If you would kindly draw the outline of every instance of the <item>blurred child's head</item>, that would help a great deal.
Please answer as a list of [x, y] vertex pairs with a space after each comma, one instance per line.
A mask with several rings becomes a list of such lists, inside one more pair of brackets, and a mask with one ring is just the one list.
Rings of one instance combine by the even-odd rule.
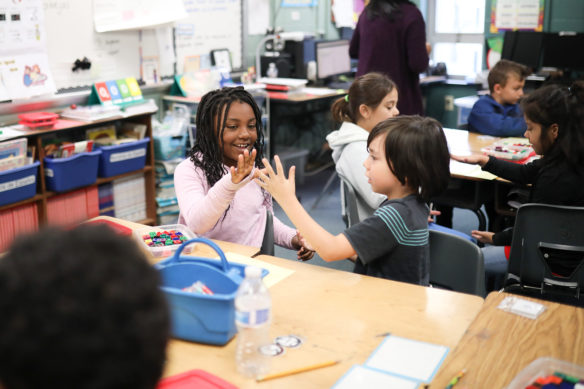
[[29, 389], [36, 388], [154, 388], [162, 373], [169, 332], [169, 313], [165, 298], [159, 287], [160, 280], [157, 272], [147, 261], [144, 254], [130, 238], [120, 236], [105, 226], [82, 226], [73, 230], [46, 229], [15, 241], [5, 256], [0, 261], [0, 387]]
[[[385, 120], [376, 125], [369, 135], [367, 143], [370, 155], [365, 164], [372, 187], [375, 192], [386, 194], [391, 200], [390, 192], [383, 192], [389, 183], [396, 187], [395, 180], [410, 193], [416, 193], [421, 198], [426, 201], [442, 192], [446, 187], [450, 178], [450, 172], [449, 168], [450, 158], [445, 135], [439, 122], [431, 118], [423, 118], [419, 116], [402, 116]], [[381, 162], [386, 166], [392, 177], [373, 177], [369, 174], [375, 173], [373, 164], [377, 164]], [[376, 155], [372, 155], [373, 150]], [[383, 185], [378, 185], [379, 181]]]
[[488, 76], [488, 83], [491, 97], [500, 104], [516, 104], [523, 95], [523, 88], [525, 83], [525, 79], [530, 73], [529, 69], [524, 65], [511, 61], [502, 59], [496, 63], [494, 67], [490, 69]]
[[332, 115], [334, 120], [339, 122], [348, 121], [359, 125], [367, 131], [370, 131], [379, 122], [388, 118], [397, 116], [399, 112], [397, 108], [398, 92], [395, 83], [386, 76], [380, 73], [372, 72], [359, 77], [352, 83], [347, 95], [335, 101], [331, 109]]
[[203, 169], [211, 186], [215, 184], [227, 171], [224, 165], [236, 167], [238, 155], [243, 154], [244, 150], [251, 152], [254, 147], [257, 151], [256, 163], [260, 167], [263, 154], [263, 130], [260, 110], [251, 94], [240, 87], [224, 88], [209, 92], [203, 96], [197, 108], [196, 123], [196, 139], [195, 144], [189, 154], [195, 165]]
[[553, 157], [565, 158], [575, 165], [584, 165], [584, 81], [577, 81], [569, 87], [557, 85], [544, 86], [532, 92], [522, 100], [521, 105], [527, 125], [525, 135], [529, 140], [537, 154]]

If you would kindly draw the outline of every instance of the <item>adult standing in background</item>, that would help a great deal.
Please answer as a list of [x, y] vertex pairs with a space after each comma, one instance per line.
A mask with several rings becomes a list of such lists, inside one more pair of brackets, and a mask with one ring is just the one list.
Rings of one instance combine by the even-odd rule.
[[397, 84], [400, 97], [398, 104], [398, 108], [401, 114], [410, 115], [415, 114], [424, 115], [421, 91], [419, 83], [419, 74], [427, 69], [429, 62], [425, 36], [425, 23], [421, 13], [413, 2], [406, 0], [371, 0], [360, 16], [351, 41], [349, 52], [351, 57], [359, 59], [357, 77], [370, 72], [378, 72], [386, 74]]

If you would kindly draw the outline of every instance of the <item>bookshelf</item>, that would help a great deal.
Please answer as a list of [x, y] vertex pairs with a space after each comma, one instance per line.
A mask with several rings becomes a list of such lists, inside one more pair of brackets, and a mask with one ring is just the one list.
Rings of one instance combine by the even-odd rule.
[[[154, 170], [154, 153], [151, 118], [156, 111], [152, 110], [129, 115], [115, 117], [89, 122], [61, 119], [50, 129], [29, 129], [24, 136], [28, 139], [28, 146], [35, 146], [34, 160], [39, 161], [40, 165], [37, 174], [37, 192], [35, 196], [24, 200], [0, 206], [0, 218], [7, 210], [29, 210], [29, 217], [34, 211], [36, 215], [36, 221], [24, 229], [34, 229], [40, 226], [53, 224], [48, 216], [50, 205], [58, 200], [64, 201], [64, 206], [67, 212], [73, 212], [71, 204], [67, 204], [67, 198], [73, 198], [76, 194], [91, 193], [92, 209], [99, 211], [96, 203], [98, 186], [104, 184], [129, 178], [136, 175], [144, 178], [145, 218], [135, 221], [142, 224], [152, 225], [156, 223], [155, 183]], [[77, 188], [65, 193], [58, 193], [48, 190], [46, 185], [43, 143], [43, 139], [55, 136], [62, 138], [84, 136], [86, 130], [105, 125], [114, 125], [118, 128], [125, 122], [137, 123], [146, 125], [146, 136], [150, 138], [150, 142], [146, 145], [146, 159], [145, 166], [141, 169], [126, 173], [104, 178], [98, 177], [96, 182], [85, 187]], [[18, 225], [16, 211], [14, 211], [14, 226]], [[88, 195], [87, 199], [88, 207], [90, 201]], [[19, 232], [15, 226], [15, 234]], [[98, 216], [92, 214], [87, 217]], [[0, 245], [2, 240], [0, 235]], [[51, 212], [55, 212], [53, 208]]]

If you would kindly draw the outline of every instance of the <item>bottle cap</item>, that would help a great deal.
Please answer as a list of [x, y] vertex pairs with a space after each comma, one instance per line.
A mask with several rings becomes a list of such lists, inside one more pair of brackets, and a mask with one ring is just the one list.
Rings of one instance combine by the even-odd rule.
[[247, 266], [245, 269], [245, 277], [254, 278], [258, 278], [261, 276], [261, 272], [262, 272], [261, 268], [254, 266]]

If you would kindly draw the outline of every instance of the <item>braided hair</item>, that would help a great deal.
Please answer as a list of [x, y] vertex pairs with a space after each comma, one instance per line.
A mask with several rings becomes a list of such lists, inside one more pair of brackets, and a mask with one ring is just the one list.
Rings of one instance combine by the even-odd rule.
[[264, 143], [263, 129], [260, 110], [251, 94], [242, 87], [227, 87], [209, 92], [203, 96], [197, 108], [196, 121], [196, 133], [195, 144], [189, 152], [189, 156], [194, 165], [202, 169], [206, 176], [208, 183], [211, 187], [225, 175], [228, 171], [223, 162], [224, 147], [223, 136], [227, 114], [233, 102], [247, 103], [253, 110], [256, 121], [257, 139], [253, 146], [257, 152], [255, 163], [258, 167], [263, 168], [262, 162]]

